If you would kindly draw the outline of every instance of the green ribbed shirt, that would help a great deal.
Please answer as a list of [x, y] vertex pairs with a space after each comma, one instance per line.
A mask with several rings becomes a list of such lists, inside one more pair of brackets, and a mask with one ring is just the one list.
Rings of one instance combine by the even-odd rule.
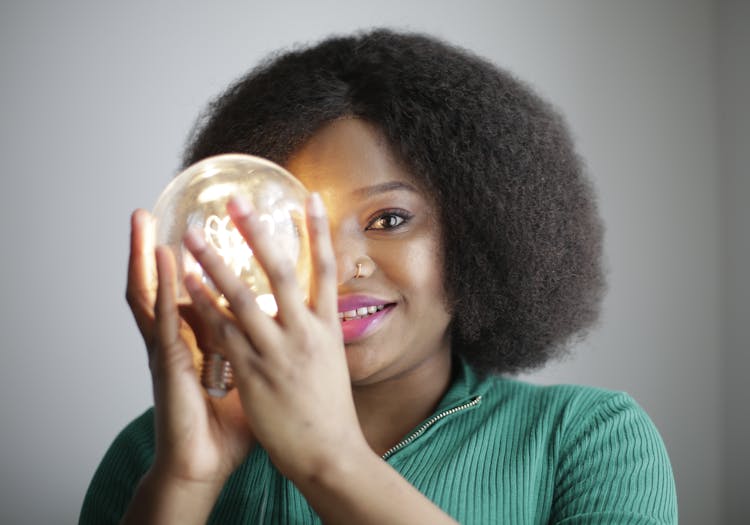
[[[650, 418], [628, 394], [581, 386], [539, 386], [494, 375], [480, 380], [466, 364], [457, 365], [454, 380], [435, 413], [383, 457], [403, 477], [462, 524], [677, 524], [677, 511], [674, 481], [665, 446]], [[295, 486], [274, 468], [263, 448], [257, 446], [228, 480], [209, 518], [209, 524], [319, 524], [320, 520]], [[124, 513], [138, 483], [154, 459], [154, 414], [151, 408], [127, 426], [114, 441], [96, 471], [86, 495], [80, 517], [80, 524], [116, 524]]]

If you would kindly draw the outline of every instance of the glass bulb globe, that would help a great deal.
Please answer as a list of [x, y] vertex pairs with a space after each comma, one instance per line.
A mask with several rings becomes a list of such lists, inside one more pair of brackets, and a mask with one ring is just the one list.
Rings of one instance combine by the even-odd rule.
[[[153, 210], [155, 221], [155, 243], [170, 247], [176, 258], [179, 284], [178, 303], [190, 303], [190, 298], [184, 287], [183, 278], [187, 273], [195, 273], [208, 285], [216, 290], [210, 279], [183, 244], [182, 240], [188, 228], [198, 228], [202, 231], [207, 242], [221, 255], [225, 262], [256, 295], [259, 306], [269, 315], [276, 315], [277, 307], [267, 277], [250, 248], [233, 224], [226, 211], [227, 202], [232, 196], [242, 195], [250, 201], [259, 220], [265, 223], [274, 245], [286, 253], [295, 263], [298, 281], [305, 296], [308, 292], [310, 275], [310, 258], [304, 209], [308, 193], [302, 184], [287, 171], [274, 163], [263, 158], [242, 154], [224, 154], [205, 159], [190, 166], [171, 181], [161, 194]], [[202, 380], [211, 395], [221, 396], [231, 387], [231, 368], [219, 355], [204, 355]], [[155, 291], [157, 283], [155, 278], [152, 286]]]

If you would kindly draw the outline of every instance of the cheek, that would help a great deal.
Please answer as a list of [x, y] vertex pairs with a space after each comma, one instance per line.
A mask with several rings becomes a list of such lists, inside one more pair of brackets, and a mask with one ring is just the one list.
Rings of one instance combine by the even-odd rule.
[[442, 256], [434, 239], [424, 239], [418, 242], [407, 243], [392, 250], [387, 259], [389, 263], [387, 273], [392, 282], [401, 290], [407, 303], [418, 304], [423, 308], [428, 305], [430, 309], [445, 307], [445, 298], [443, 282]]

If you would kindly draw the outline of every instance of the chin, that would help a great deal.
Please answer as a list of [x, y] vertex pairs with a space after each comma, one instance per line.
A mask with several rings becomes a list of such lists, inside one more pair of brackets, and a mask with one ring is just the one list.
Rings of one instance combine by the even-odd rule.
[[375, 383], [382, 379], [387, 365], [376, 358], [381, 356], [374, 356], [363, 347], [355, 344], [346, 345], [347, 360], [350, 377], [350, 380], [353, 386], [363, 386]]

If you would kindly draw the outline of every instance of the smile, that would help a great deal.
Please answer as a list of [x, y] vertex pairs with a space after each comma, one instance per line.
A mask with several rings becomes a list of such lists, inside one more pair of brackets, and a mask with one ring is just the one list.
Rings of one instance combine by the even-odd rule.
[[384, 309], [386, 305], [382, 304], [380, 305], [375, 305], [364, 307], [360, 307], [356, 309], [338, 313], [338, 318], [344, 322], [346, 322], [357, 319], [361, 319]]
[[364, 295], [350, 295], [339, 297], [338, 306], [339, 311], [338, 316], [345, 345], [366, 338], [380, 330], [394, 309], [398, 304], [377, 297]]

